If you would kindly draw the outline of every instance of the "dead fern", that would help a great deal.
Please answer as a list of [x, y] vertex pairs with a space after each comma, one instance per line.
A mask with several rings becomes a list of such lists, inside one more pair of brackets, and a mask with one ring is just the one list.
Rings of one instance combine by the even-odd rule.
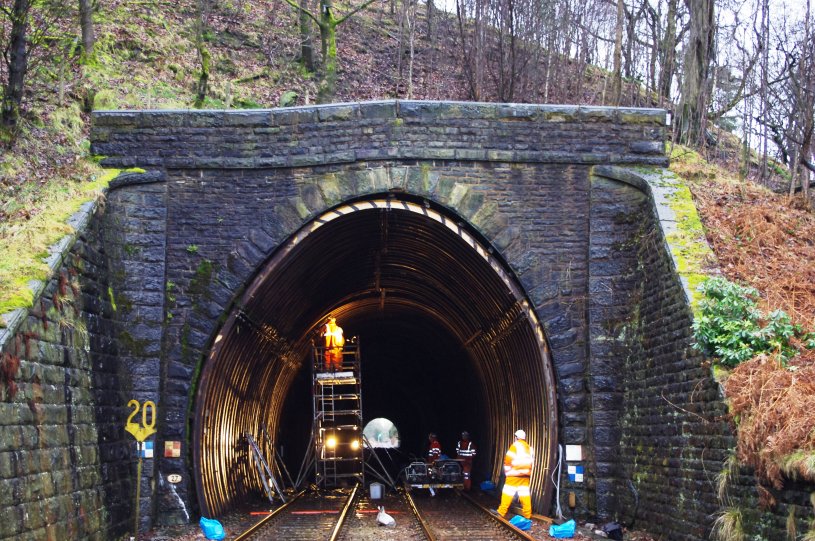
[[[736, 367], [725, 382], [725, 390], [730, 403], [732, 415], [739, 420], [737, 443], [737, 456], [740, 462], [754, 468], [758, 477], [779, 490], [783, 485], [783, 472], [791, 468], [785, 457], [799, 453], [806, 455], [815, 454], [815, 418], [812, 414], [815, 409], [815, 364], [797, 357], [788, 368], [782, 368], [773, 357], [761, 355]], [[814, 471], [807, 467], [797, 468], [797, 475], [809, 481], [815, 481]]]

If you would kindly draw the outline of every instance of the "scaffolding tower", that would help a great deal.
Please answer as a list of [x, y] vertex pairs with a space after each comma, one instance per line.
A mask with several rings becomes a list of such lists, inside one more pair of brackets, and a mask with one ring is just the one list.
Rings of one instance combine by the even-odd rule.
[[341, 363], [328, 361], [325, 346], [313, 345], [313, 404], [314, 418], [312, 439], [314, 446], [316, 485], [322, 488], [333, 488], [350, 486], [356, 483], [364, 484], [362, 394], [359, 341], [355, 336], [341, 348]]

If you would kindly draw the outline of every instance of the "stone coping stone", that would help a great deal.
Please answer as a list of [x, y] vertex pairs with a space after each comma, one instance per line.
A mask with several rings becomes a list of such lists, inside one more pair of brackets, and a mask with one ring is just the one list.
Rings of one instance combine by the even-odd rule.
[[593, 173], [597, 176], [605, 177], [628, 183], [649, 195], [654, 212], [658, 219], [662, 231], [665, 250], [670, 254], [675, 273], [679, 277], [689, 306], [693, 306], [699, 295], [692, 283], [692, 278], [696, 276], [716, 273], [716, 259], [712, 248], [704, 236], [688, 240], [695, 245], [694, 250], [704, 255], [705, 260], [712, 262], [710, 268], [700, 268], [691, 261], [681, 262], [683, 247], [674, 244], [673, 240], [680, 231], [680, 223], [672, 204], [678, 192], [685, 187], [684, 181], [669, 169], [659, 167], [630, 169], [616, 166], [596, 166]]
[[369, 119], [434, 119], [439, 120], [460, 119], [512, 121], [517, 120], [561, 122], [607, 122], [629, 124], [650, 124], [665, 126], [667, 121], [667, 110], [654, 108], [626, 108], [595, 106], [497, 103], [483, 102], [410, 100], [381, 100], [379, 101], [352, 102], [264, 109], [242, 110], [169, 109], [165, 110], [99, 110], [93, 112], [94, 125], [102, 127], [129, 126], [146, 127], [255, 127], [276, 126]]

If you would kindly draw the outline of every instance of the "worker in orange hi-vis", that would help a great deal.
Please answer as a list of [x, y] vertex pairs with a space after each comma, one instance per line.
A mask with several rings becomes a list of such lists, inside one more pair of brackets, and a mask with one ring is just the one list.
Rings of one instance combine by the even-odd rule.
[[335, 317], [330, 317], [323, 330], [323, 335], [325, 339], [325, 351], [324, 356], [325, 362], [325, 366], [327, 370], [337, 371], [342, 369], [344, 338], [342, 328], [337, 325]]
[[515, 496], [519, 497], [522, 509], [522, 516], [530, 520], [532, 513], [530, 487], [530, 479], [534, 457], [534, 451], [526, 441], [526, 434], [524, 430], [517, 430], [514, 435], [515, 440], [506, 453], [504, 460], [504, 471], [506, 479], [502, 490], [501, 503], [497, 511], [502, 517], [506, 514]]

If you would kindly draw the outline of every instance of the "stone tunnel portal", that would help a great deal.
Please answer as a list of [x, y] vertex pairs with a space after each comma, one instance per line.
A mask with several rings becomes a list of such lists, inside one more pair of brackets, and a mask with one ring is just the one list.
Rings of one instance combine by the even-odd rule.
[[459, 432], [469, 430], [480, 447], [473, 480], [498, 479], [500, 462], [516, 428], [525, 428], [536, 451], [536, 467], [532, 478], [534, 508], [545, 513], [551, 500], [550, 469], [557, 440], [557, 417], [552, 366], [544, 333], [519, 284], [491, 248], [459, 218], [426, 201], [390, 194], [338, 206], [301, 229], [265, 263], [229, 314], [204, 363], [197, 392], [193, 445], [198, 502], [205, 514], [215, 517], [262, 490], [250, 463], [244, 433], [258, 435], [265, 424], [277, 450], [282, 446], [288, 466], [297, 470], [308, 442], [312, 419], [310, 388], [310, 345], [329, 313], [336, 316], [347, 337], [358, 336], [361, 342], [364, 422], [383, 415], [394, 421], [402, 434], [402, 461], [423, 453], [427, 431], [439, 433], [444, 452], [452, 456]]

